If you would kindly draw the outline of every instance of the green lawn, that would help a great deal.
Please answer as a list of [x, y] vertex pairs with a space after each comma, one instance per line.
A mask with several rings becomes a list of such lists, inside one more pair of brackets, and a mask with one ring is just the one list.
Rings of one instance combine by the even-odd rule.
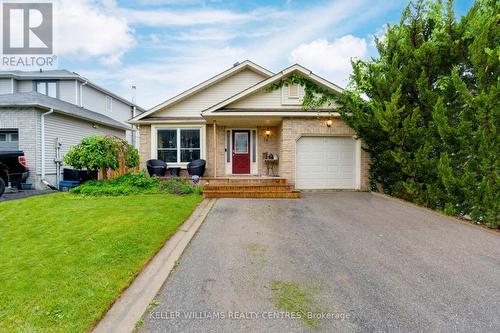
[[202, 199], [199, 195], [178, 196], [166, 194], [121, 196], [117, 197], [85, 197], [64, 193], [59, 193], [0, 203], [0, 332], [79, 332], [88, 331], [147, 262], [162, 246]]

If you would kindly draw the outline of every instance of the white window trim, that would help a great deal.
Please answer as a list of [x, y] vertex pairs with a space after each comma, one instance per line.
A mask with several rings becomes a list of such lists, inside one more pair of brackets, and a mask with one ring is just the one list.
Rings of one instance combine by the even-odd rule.
[[[151, 125], [151, 159], [158, 159], [157, 144], [157, 140], [158, 130], [167, 129], [178, 129], [177, 134], [178, 136], [180, 135], [180, 129], [200, 129], [200, 158], [206, 160], [205, 154], [206, 150], [206, 125], [202, 124], [164, 124], [160, 125]], [[168, 167], [179, 167], [185, 169], [187, 166], [188, 162], [175, 163], [171, 162], [166, 162]], [[177, 160], [180, 160], [180, 148], [177, 151]], [[178, 138], [178, 142], [180, 143], [179, 137]]]
[[[33, 90], [36, 92], [52, 98], [59, 98], [59, 81], [57, 80], [48, 79], [46, 80], [40, 79], [42, 80], [34, 80], [33, 83]], [[56, 87], [56, 92], [55, 90], [56, 95], [54, 96], [50, 96], [49, 93], [49, 83], [55, 83]], [[43, 83], [45, 86], [45, 93], [40, 93], [38, 90], [38, 85], [39, 83]]]

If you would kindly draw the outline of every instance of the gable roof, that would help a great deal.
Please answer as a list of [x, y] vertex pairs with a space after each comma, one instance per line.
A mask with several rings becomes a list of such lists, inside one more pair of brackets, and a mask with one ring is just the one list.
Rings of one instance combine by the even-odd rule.
[[267, 78], [268, 78], [274, 75], [272, 72], [248, 60], [236, 64], [231, 68], [218, 74], [203, 82], [173, 97], [162, 103], [139, 115], [131, 119], [130, 122], [138, 121], [146, 117], [159, 110], [167, 107], [186, 99], [200, 91], [225, 79], [246, 69], [251, 70], [260, 74]]
[[229, 98], [202, 111], [202, 115], [207, 115], [236, 101], [242, 99], [263, 88], [275, 82], [284, 78], [293, 73], [299, 73], [321, 86], [334, 92], [340, 93], [344, 91], [342, 88], [327, 80], [315, 74], [310, 70], [298, 64], [294, 64], [278, 73], [238, 93]]
[[113, 119], [105, 115], [80, 107], [70, 103], [35, 92], [22, 93], [6, 94], [0, 95], [0, 108], [5, 107], [35, 107], [49, 110], [52, 109], [56, 112], [69, 116], [85, 120], [107, 126], [124, 130], [130, 130], [129, 126]]

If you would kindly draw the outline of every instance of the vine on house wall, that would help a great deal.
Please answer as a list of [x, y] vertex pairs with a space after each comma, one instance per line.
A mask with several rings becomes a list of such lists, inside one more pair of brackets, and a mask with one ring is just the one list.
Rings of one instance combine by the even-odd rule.
[[306, 111], [324, 111], [333, 112], [335, 108], [335, 103], [338, 99], [338, 93], [334, 93], [299, 74], [293, 73], [292, 74], [283, 79], [268, 86], [266, 90], [269, 91], [274, 91], [290, 85], [298, 85], [303, 87], [305, 93], [302, 104], [302, 109]]

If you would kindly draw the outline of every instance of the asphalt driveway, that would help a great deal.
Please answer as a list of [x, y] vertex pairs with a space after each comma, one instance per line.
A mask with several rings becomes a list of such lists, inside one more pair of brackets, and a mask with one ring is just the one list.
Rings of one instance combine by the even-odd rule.
[[5, 193], [0, 197], [0, 202], [14, 200], [26, 198], [33, 196], [35, 196], [53, 193], [57, 193], [56, 191], [50, 190], [28, 190], [6, 189]]
[[[500, 332], [500, 235], [452, 220], [446, 217], [390, 199], [368, 193], [338, 192], [334, 193], [307, 193], [299, 200], [219, 199], [181, 259], [179, 265], [161, 289], [154, 306], [145, 314], [141, 332], [300, 332], [304, 331], [375, 332]], [[285, 294], [293, 304], [303, 304], [304, 299], [316, 317], [312, 324], [281, 308], [278, 285], [293, 286], [305, 294]]]

